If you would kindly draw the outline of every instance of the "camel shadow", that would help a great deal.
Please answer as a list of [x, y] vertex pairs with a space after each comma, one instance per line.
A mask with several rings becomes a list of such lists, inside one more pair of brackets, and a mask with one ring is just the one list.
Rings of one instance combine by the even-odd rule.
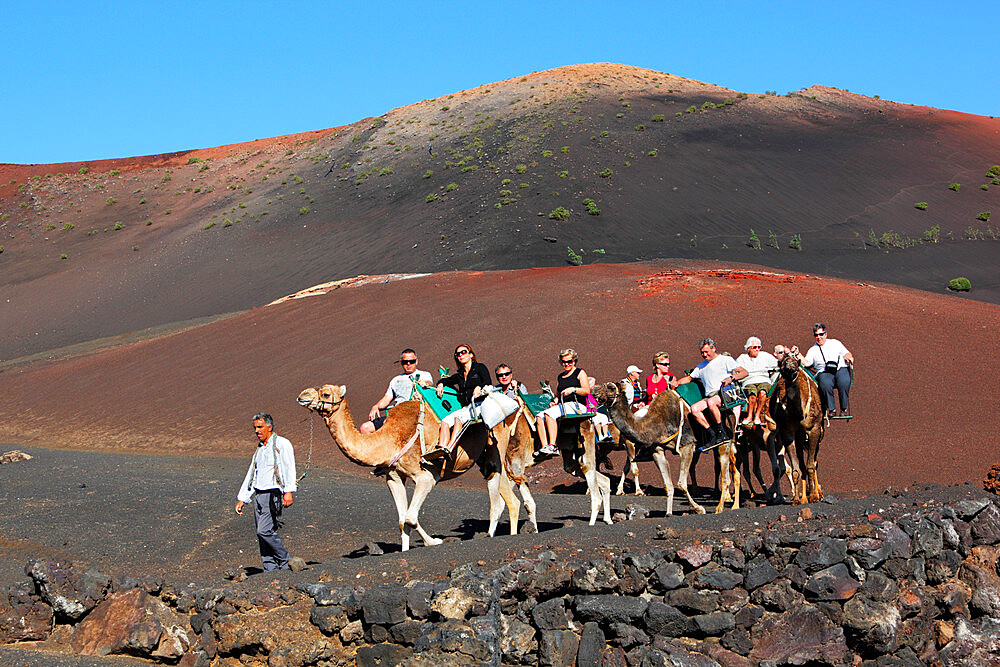
[[[459, 527], [452, 532], [462, 540], [486, 538], [489, 525], [489, 520], [468, 518], [463, 519]], [[495, 533], [496, 537], [510, 535], [510, 521], [506, 520], [498, 523]], [[563, 527], [561, 523], [538, 521], [538, 533]], [[519, 534], [530, 534], [524, 532], [525, 526], [531, 524], [525, 519], [519, 519]]]

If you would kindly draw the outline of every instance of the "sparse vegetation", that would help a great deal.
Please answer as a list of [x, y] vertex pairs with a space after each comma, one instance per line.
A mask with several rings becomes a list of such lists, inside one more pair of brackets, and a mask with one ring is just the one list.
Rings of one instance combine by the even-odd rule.
[[560, 150], [562, 154], [568, 154], [570, 149], [570, 147], [568, 146], [562, 146]]
[[640, 124], [634, 127], [635, 131], [643, 131], [646, 129], [644, 125]]
[[986, 176], [987, 178], [992, 177], [1000, 177], [1000, 165], [992, 165], [988, 170]]
[[190, 156], [188, 160], [188, 165], [203, 162], [201, 158], [193, 156]]
[[309, 208], [309, 207], [304, 206], [299, 209], [299, 215], [304, 215], [308, 213], [310, 209]]
[[576, 266], [582, 265], [583, 261], [582, 256], [578, 254], [574, 251], [572, 247], [567, 247], [567, 260], [569, 264]]
[[548, 216], [550, 219], [563, 221], [568, 219], [570, 216], [570, 211], [565, 208], [560, 206], [550, 212]]
[[426, 170], [422, 176], [423, 179], [428, 179], [432, 177], [434, 172], [432, 170], [428, 169], [429, 170]]
[[776, 235], [773, 231], [769, 230], [768, 233], [768, 245], [776, 249], [780, 249], [778, 239]]
[[761, 250], [761, 245], [760, 240], [758, 236], [753, 228], [751, 228], [749, 237], [746, 245], [755, 250]]
[[203, 226], [203, 230], [208, 230], [216, 226], [216, 222], [214, 221], [210, 221], [210, 222]]
[[986, 184], [982, 184], [980, 187], [980, 189], [984, 191], [988, 191], [988, 185]]
[[553, 156], [553, 151], [549, 150], [543, 150], [541, 153], [542, 156], [547, 158]]
[[568, 177], [569, 173], [566, 169], [561, 171], [557, 172], [557, 176], [560, 178], [564, 178]]
[[962, 184], [955, 182], [957, 183], [953, 183], [949, 184], [948, 188], [953, 191], [958, 192], [962, 186], [960, 185]]
[[989, 221], [991, 215], [991, 211], [984, 211], [977, 214], [976, 219], [984, 222]]
[[63, 230], [68, 231], [74, 229], [74, 225], [72, 223], [68, 222], [63, 225]]
[[801, 251], [801, 234], [793, 234], [789, 242], [789, 247], [798, 251]]
[[971, 291], [971, 281], [965, 277], [957, 277], [950, 280], [947, 288], [952, 291], [961, 291], [966, 292]]
[[923, 242], [928, 243], [938, 243], [940, 235], [940, 227], [936, 225], [924, 231], [923, 236]]
[[664, 122], [665, 118], [664, 114], [656, 114], [652, 116], [651, 121], [654, 122]]
[[914, 205], [917, 209], [921, 210], [925, 210], [929, 207], [928, 206], [927, 202], [918, 202]]
[[113, 197], [108, 197], [105, 202], [106, 206], [108, 206], [112, 205], [116, 203], [116, 199]]
[[606, 168], [599, 172], [600, 177], [606, 178], [610, 177], [613, 173], [613, 172], [610, 168]]
[[600, 215], [600, 210], [592, 198], [586, 198], [582, 201], [586, 208], [588, 214], [595, 216]]
[[121, 171], [117, 169], [114, 169], [110, 170], [109, 175], [113, 177], [121, 174]]
[[432, 193], [426, 196], [425, 201], [426, 202], [428, 203], [436, 201], [439, 197], [437, 195]]
[[657, 149], [652, 149], [646, 154], [650, 157], [656, 157], [658, 153]]
[[694, 105], [690, 105], [686, 110], [687, 113], [693, 113], [697, 111], [697, 107]]
[[82, 167], [78, 170], [78, 174], [83, 175], [85, 175], [89, 173], [89, 168], [87, 167]]
[[126, 226], [121, 222], [119, 221], [114, 223], [113, 230], [117, 231], [122, 229]]
[[523, 174], [525, 173], [527, 169], [527, 165], [523, 164], [520, 164], [516, 165], [515, 170], [518, 174]]
[[698, 238], [696, 233], [695, 235], [693, 235], [689, 242], [690, 242], [691, 247], [697, 247], [698, 242]]
[[453, 182], [448, 184], [445, 188], [446, 193], [447, 192], [452, 192], [458, 189], [458, 185]]
[[62, 260], [66, 260], [68, 258], [67, 254], [64, 253], [60, 255], [60, 259]]

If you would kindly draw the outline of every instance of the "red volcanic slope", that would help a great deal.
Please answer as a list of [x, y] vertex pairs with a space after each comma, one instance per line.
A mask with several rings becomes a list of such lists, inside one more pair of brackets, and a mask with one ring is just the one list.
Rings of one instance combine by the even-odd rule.
[[[910, 483], [978, 481], [995, 458], [995, 437], [1000, 421], [993, 395], [968, 381], [1000, 374], [1000, 358], [981, 351], [994, 349], [999, 306], [891, 286], [769, 271], [759, 267], [685, 262], [660, 262], [486, 272], [458, 272], [392, 280], [382, 278], [350, 282], [323, 295], [286, 301], [189, 330], [62, 361], [16, 366], [0, 373], [0, 400], [5, 417], [0, 424], [0, 441], [71, 448], [201, 455], [243, 455], [252, 446], [247, 419], [254, 411], [267, 410], [275, 414], [279, 431], [293, 439], [303, 460], [308, 441], [308, 414], [293, 401], [302, 388], [324, 383], [346, 384], [355, 415], [363, 415], [385, 388], [401, 347], [416, 347], [424, 369], [450, 364], [454, 344], [470, 344], [489, 367], [510, 362], [519, 378], [530, 383], [556, 376], [559, 348], [574, 347], [580, 354], [581, 366], [600, 381], [619, 379], [631, 362], [647, 370], [653, 352], [668, 350], [677, 371], [697, 363], [697, 340], [713, 335], [722, 349], [738, 354], [747, 335], [759, 335], [765, 343], [810, 344], [810, 323], [820, 320], [856, 354], [858, 381], [853, 393], [855, 421], [833, 425], [821, 449], [822, 481], [831, 492], [849, 492]], [[326, 432], [317, 433], [313, 463], [366, 474], [336, 452]]]
[[[746, 94], [650, 69], [596, 63], [544, 71], [420, 102], [341, 128], [212, 149], [91, 163], [0, 167], [0, 360], [182, 320], [244, 310], [310, 285], [361, 274], [566, 265], [569, 246], [586, 261], [626, 262], [668, 257], [750, 262], [862, 280], [880, 280], [942, 292], [949, 278], [966, 274], [974, 284], [973, 299], [1000, 301], [996, 215], [1000, 215], [1000, 189], [985, 172], [1000, 161], [1000, 120], [901, 104], [819, 86], [784, 96]], [[909, 244], [937, 226], [940, 243]], [[747, 248], [751, 228], [760, 237], [761, 250]], [[593, 198], [601, 215], [588, 215], [583, 200]], [[570, 212], [565, 221], [549, 217], [560, 206]], [[801, 237], [801, 252], [788, 248], [795, 234]], [[951, 181], [964, 184], [958, 193], [947, 189]], [[993, 222], [976, 220], [990, 210]]]

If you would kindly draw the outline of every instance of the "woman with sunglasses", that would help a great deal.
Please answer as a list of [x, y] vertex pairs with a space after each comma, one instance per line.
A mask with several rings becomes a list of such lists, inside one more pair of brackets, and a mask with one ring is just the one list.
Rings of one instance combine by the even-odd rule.
[[537, 454], [542, 456], [559, 454], [559, 449], [555, 446], [558, 434], [558, 418], [568, 414], [584, 414], [587, 410], [584, 402], [590, 391], [589, 378], [585, 371], [577, 367], [578, 355], [571, 347], [560, 352], [559, 360], [563, 370], [557, 378], [557, 393], [553, 400], [553, 405], [539, 414], [536, 418], [537, 429], [541, 446]]
[[458, 345], [455, 350], [454, 358], [458, 366], [455, 373], [438, 381], [437, 386], [437, 397], [442, 397], [445, 386], [456, 390], [458, 401], [462, 407], [442, 418], [437, 445], [424, 458], [429, 459], [450, 455], [463, 425], [472, 419], [472, 405], [480, 403], [484, 395], [483, 388], [491, 385], [490, 370], [483, 364], [477, 361], [470, 345]]
[[[814, 344], [803, 357], [803, 366], [814, 371], [823, 401], [825, 417], [850, 416], [849, 391], [851, 386], [854, 357], [838, 339], [828, 338], [826, 324], [817, 323], [813, 326]], [[840, 406], [839, 416], [835, 411], [834, 388], [837, 390]]]

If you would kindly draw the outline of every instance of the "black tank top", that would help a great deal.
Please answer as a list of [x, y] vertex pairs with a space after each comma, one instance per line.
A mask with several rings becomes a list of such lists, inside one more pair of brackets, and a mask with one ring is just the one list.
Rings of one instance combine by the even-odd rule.
[[[563, 390], [570, 388], [581, 388], [581, 384], [579, 379], [579, 375], [582, 369], [576, 368], [567, 376], [559, 374], [557, 384], [557, 398], [562, 395]], [[582, 397], [577, 393], [573, 393], [568, 396], [563, 398], [563, 402], [575, 402], [583, 404]]]

